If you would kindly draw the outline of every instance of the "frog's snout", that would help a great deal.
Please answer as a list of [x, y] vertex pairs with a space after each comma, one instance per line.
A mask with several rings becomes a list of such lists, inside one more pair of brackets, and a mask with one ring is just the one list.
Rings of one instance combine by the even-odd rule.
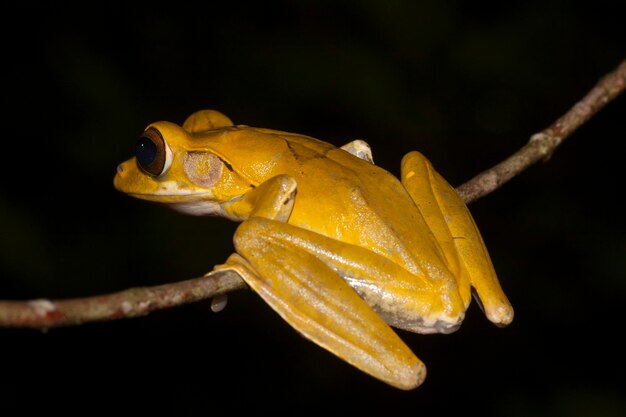
[[115, 177], [118, 178], [118, 177], [123, 178], [127, 177], [132, 175], [134, 170], [132, 169], [136, 166], [133, 158], [130, 159], [125, 161], [118, 164], [116, 168], [116, 173]]
[[128, 181], [128, 177], [132, 174], [132, 170], [128, 165], [128, 160], [117, 165], [116, 169], [116, 173], [113, 180], [114, 186], [117, 190], [122, 191], [126, 191], [124, 186]]

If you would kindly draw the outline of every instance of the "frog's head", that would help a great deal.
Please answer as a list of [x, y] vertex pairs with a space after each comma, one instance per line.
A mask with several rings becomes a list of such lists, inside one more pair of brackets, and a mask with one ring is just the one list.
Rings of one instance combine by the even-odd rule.
[[233, 124], [224, 114], [211, 110], [204, 110], [193, 114], [185, 122], [182, 127], [173, 123], [161, 121], [149, 125], [144, 131], [137, 142], [135, 156], [119, 165], [114, 180], [115, 188], [134, 197], [165, 204], [172, 208], [189, 214], [200, 215], [220, 214], [219, 203], [226, 201], [234, 195], [240, 194], [250, 187], [249, 182], [232, 171], [229, 164], [211, 150], [211, 136], [223, 136]]

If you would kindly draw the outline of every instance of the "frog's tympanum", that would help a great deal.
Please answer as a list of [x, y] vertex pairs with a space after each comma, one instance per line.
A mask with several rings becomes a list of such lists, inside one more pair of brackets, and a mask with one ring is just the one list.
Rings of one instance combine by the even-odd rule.
[[358, 139], [339, 148], [325, 142], [299, 134], [239, 125], [217, 111], [205, 110], [192, 114], [181, 126], [163, 121], [149, 125], [138, 140], [135, 156], [118, 166], [114, 184], [118, 190], [141, 199], [158, 202], [186, 214], [220, 216], [240, 222], [234, 237], [235, 253], [212, 271], [233, 270], [298, 332], [363, 371], [399, 389], [413, 389], [422, 383], [427, 372], [424, 365], [389, 326], [424, 334], [453, 332], [460, 326], [473, 293], [489, 320], [500, 326], [511, 323], [514, 311], [502, 290], [479, 231], [463, 201], [420, 152], [409, 152], [401, 162], [401, 180], [374, 164], [368, 144]]

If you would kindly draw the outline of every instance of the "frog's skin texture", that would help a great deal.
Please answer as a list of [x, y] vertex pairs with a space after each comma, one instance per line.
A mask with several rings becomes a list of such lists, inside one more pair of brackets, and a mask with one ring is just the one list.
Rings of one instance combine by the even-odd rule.
[[137, 156], [119, 165], [114, 182], [116, 189], [137, 198], [161, 203], [186, 214], [222, 216], [241, 223], [234, 236], [235, 253], [213, 271], [233, 270], [283, 318], [301, 334], [365, 372], [397, 388], [412, 389], [424, 382], [426, 368], [389, 326], [420, 333], [450, 333], [460, 326], [474, 290], [489, 321], [502, 326], [511, 323], [514, 311], [501, 288], [481, 236], [464, 202], [421, 153], [411, 152], [402, 159], [400, 180], [374, 164], [369, 146], [359, 139], [339, 148], [320, 140], [297, 134], [233, 124], [226, 116], [214, 110], [202, 110], [191, 115], [181, 127], [165, 121], [149, 125], [138, 143]]

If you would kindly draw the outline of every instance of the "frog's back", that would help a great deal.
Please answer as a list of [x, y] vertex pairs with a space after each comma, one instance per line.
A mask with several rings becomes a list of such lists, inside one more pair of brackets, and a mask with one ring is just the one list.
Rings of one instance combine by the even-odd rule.
[[238, 171], [255, 186], [277, 175], [286, 174], [293, 176], [297, 182], [297, 195], [289, 223], [347, 243], [357, 245], [382, 255], [414, 273], [418, 273], [429, 266], [422, 263], [424, 259], [441, 258], [438, 245], [415, 204], [399, 180], [386, 170], [323, 141], [307, 136], [274, 130], [241, 126], [233, 126], [221, 133], [217, 132], [211, 141], [211, 148], [223, 159], [236, 166]]
[[286, 173], [295, 177], [298, 183], [297, 199], [289, 222], [339, 240], [366, 248], [393, 260], [413, 273], [421, 273], [430, 266], [424, 264], [424, 259], [443, 259], [438, 244], [424, 220], [418, 208], [400, 181], [386, 170], [327, 143], [299, 135], [284, 136], [290, 151], [292, 160]]

